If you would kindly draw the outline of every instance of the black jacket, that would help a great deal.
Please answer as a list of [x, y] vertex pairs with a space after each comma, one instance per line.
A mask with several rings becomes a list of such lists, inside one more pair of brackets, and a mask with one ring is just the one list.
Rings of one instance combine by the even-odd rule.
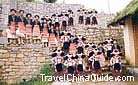
[[26, 22], [26, 18], [24, 17], [21, 18], [19, 15], [17, 18], [17, 22], [24, 22], [25, 25]]
[[17, 24], [17, 16], [15, 15], [16, 16], [10, 15], [8, 17], [8, 24], [10, 24], [12, 22], [16, 22]]
[[33, 25], [33, 20], [32, 19], [28, 20], [26, 18], [25, 22], [26, 26], [28, 24]]

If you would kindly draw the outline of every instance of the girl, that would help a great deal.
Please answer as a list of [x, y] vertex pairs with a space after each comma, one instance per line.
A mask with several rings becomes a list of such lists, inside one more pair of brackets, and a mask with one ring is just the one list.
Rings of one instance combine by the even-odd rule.
[[84, 48], [83, 50], [84, 44], [82, 40], [82, 36], [79, 35], [78, 37], [77, 50], [78, 50], [77, 53], [79, 54], [84, 53]]
[[63, 15], [62, 18], [62, 28], [63, 30], [67, 30], [67, 24], [68, 18], [68, 14], [64, 14], [66, 13], [64, 12], [61, 14]]
[[39, 20], [39, 15], [35, 15], [35, 20], [33, 22], [33, 33], [35, 36], [40, 34], [41, 31], [42, 33], [41, 24]]
[[97, 11], [94, 9], [93, 8], [92, 15], [92, 25], [94, 25], [94, 26], [98, 24], [97, 19]]
[[36, 43], [38, 39], [39, 41], [41, 37], [40, 36], [41, 31], [42, 33], [41, 25], [39, 19], [39, 15], [35, 15], [35, 20], [33, 22], [33, 36], [35, 37], [34, 40], [36, 40]]
[[55, 29], [58, 31], [60, 31], [60, 25], [59, 20], [60, 14], [59, 16], [57, 12], [56, 14], [55, 19]]
[[64, 64], [65, 64], [66, 67], [67, 65], [67, 70], [68, 74], [74, 74], [74, 72], [75, 68], [74, 70], [75, 62], [73, 59], [73, 56], [70, 54], [69, 53], [66, 57], [67, 60], [66, 60]]
[[85, 25], [90, 25], [91, 21], [90, 19], [91, 15], [88, 11], [86, 12], [85, 13], [86, 17], [85, 21]]
[[82, 59], [86, 56], [85, 55], [79, 54], [77, 54], [76, 58], [77, 58], [76, 62], [77, 66], [76, 69], [77, 67], [77, 71], [81, 76], [83, 74], [84, 68], [84, 59]]
[[83, 24], [84, 22], [84, 12], [82, 11], [84, 11], [81, 7], [79, 11], [78, 9], [79, 14], [78, 17], [79, 15], [79, 20], [78, 24]]
[[105, 48], [108, 60], [110, 60], [112, 56], [111, 57], [112, 49], [112, 39], [108, 38], [110, 39], [106, 40], [105, 45], [106, 43]]
[[118, 73], [121, 73], [121, 56], [119, 54], [121, 53], [117, 50], [116, 50], [112, 53], [113, 55], [113, 56], [110, 60], [110, 64], [113, 68], [115, 75], [114, 73], [115, 77]]
[[31, 40], [32, 32], [32, 28], [33, 22], [31, 18], [32, 18], [32, 14], [28, 13], [26, 15], [26, 23], [25, 21], [26, 27], [26, 38], [28, 43], [29, 43], [33, 42]]
[[56, 53], [53, 53], [52, 56], [53, 57], [55, 58], [52, 58], [52, 64], [53, 64], [55, 68], [55, 72], [59, 73], [60, 74], [63, 70], [63, 57], [61, 55], [62, 51], [61, 50], [57, 50]]
[[100, 62], [100, 58], [101, 52], [99, 52], [97, 48], [96, 50], [95, 48], [93, 56], [90, 57], [89, 60], [92, 61], [92, 65], [96, 73], [99, 73], [101, 68]]
[[68, 26], [74, 26], [74, 17], [73, 19], [74, 15], [73, 17], [73, 12], [70, 12], [69, 15]]
[[65, 35], [61, 36], [61, 40], [63, 44], [63, 49], [65, 53], [65, 54], [69, 53], [70, 42], [69, 41], [70, 37], [68, 36], [68, 32], [66, 30], [63, 34]]
[[17, 17], [18, 29], [16, 30], [16, 34], [19, 38], [18, 39], [18, 44], [24, 44], [24, 40], [26, 31], [25, 25], [26, 19], [24, 16], [24, 10], [20, 10], [19, 12], [19, 16]]

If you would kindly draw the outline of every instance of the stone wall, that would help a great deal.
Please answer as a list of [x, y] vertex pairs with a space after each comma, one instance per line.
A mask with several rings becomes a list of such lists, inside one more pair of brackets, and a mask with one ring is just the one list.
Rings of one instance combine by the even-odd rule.
[[5, 29], [7, 26], [8, 17], [9, 13], [9, 10], [12, 8], [16, 9], [17, 7], [16, 3], [17, 4], [16, 0], [0, 0], [0, 4], [2, 4], [2, 14], [0, 14], [0, 30]]
[[40, 70], [42, 66], [43, 65], [47, 63], [50, 58], [47, 53], [49, 53], [47, 48], [46, 50], [46, 48], [44, 49], [40, 47], [41, 48], [37, 48], [40, 46], [35, 45], [33, 46], [29, 46], [31, 47], [27, 46], [27, 47], [25, 46], [20, 47], [16, 46], [4, 48], [5, 49], [0, 49], [0, 81], [2, 81], [10, 83], [20, 82], [24, 80], [23, 79], [29, 80], [30, 79], [37, 76], [40, 72]]
[[17, 5], [18, 9], [17, 7], [17, 10], [24, 9], [27, 14], [28, 12], [33, 14], [33, 15], [37, 14], [41, 16], [46, 15], [52, 15], [54, 13], [59, 13], [63, 11], [63, 10], [68, 11], [68, 9], [72, 9], [75, 14], [79, 8], [83, 7], [83, 5], [77, 4], [69, 4], [55, 3], [51, 3], [37, 2], [33, 3], [29, 2], [18, 2]]

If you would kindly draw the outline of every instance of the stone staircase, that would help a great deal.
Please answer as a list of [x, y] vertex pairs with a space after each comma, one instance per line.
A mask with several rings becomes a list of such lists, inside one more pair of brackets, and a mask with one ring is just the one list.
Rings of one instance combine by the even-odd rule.
[[[0, 55], [2, 55], [2, 58], [0, 58], [0, 68], [2, 68], [6, 66], [11, 65], [13, 65], [9, 63], [14, 61], [18, 62], [16, 64], [15, 62], [15, 67], [16, 65], [17, 64], [17, 66], [22, 66], [22, 64], [25, 65], [25, 63], [21, 63], [20, 61], [17, 61], [13, 59], [11, 58], [15, 56], [16, 56], [18, 60], [19, 57], [23, 56], [24, 59], [26, 57], [31, 61], [28, 61], [28, 66], [29, 65], [32, 66], [29, 62], [32, 62], [37, 61], [37, 63], [34, 63], [34, 68], [30, 68], [33, 69], [35, 69], [33, 70], [37, 72], [34, 74], [37, 74], [40, 69], [42, 65], [47, 64], [51, 65], [51, 57], [50, 55], [52, 52], [49, 47], [44, 48], [43, 49], [42, 44], [25, 44], [23, 45], [12, 45], [0, 48], [1, 52], [0, 50]], [[119, 36], [123, 36], [121, 33], [120, 29], [114, 29], [110, 30], [109, 28], [104, 29], [100, 28], [93, 28], [95, 27], [80, 25], [82, 26], [76, 26], [72, 28], [71, 33], [76, 36], [79, 35], [84, 35], [82, 36], [86, 37], [87, 41], [85, 42], [91, 42], [98, 43], [103, 41], [108, 37], [110, 37], [108, 36], [112, 33], [115, 35], [111, 35], [116, 37], [113, 37], [118, 39], [118, 40], [122, 40], [121, 37], [118, 38], [118, 35], [116, 35], [116, 33], [121, 35]], [[8, 76], [9, 75], [13, 75], [15, 74], [18, 75], [16, 74], [22, 75], [17, 72], [17, 74], [12, 72], [13, 71], [8, 70], [3, 72], [4, 71], [0, 70], [1, 74], [0, 75], [1, 76], [0, 79], [3, 78], [3, 77], [5, 78], [7, 77], [4, 77], [4, 74], [6, 75], [5, 72], [9, 72]], [[108, 65], [108, 61], [106, 61], [106, 65], [105, 70], [101, 73], [104, 75], [108, 74], [111, 75], [112, 73], [111, 69], [110, 71]], [[123, 74], [125, 74], [126, 68], [126, 61], [124, 57], [122, 59], [123, 66], [122, 64], [123, 68]], [[24, 70], [27, 72], [29, 72], [31, 73], [26, 75], [30, 75], [32, 76], [28, 76], [31, 78], [34, 73], [30, 74], [32, 73], [30, 71], [34, 72], [32, 70], [28, 71]], [[10, 55], [12, 55], [7, 58], [5, 57], [9, 55]], [[37, 67], [38, 65], [40, 68], [36, 70]], [[26, 78], [25, 75], [27, 74], [23, 74], [24, 76], [22, 77]], [[87, 72], [85, 73], [91, 74], [91, 72]], [[8, 49], [8, 55], [4, 52], [7, 52]], [[20, 54], [21, 51], [21, 55], [19, 56], [16, 55], [19, 54]], [[5, 65], [2, 63], [7, 62]], [[12, 78], [10, 77], [12, 81], [9, 82], [13, 82]], [[7, 51], [2, 51], [4, 49]], [[52, 84], [55, 85], [59, 85], [57, 84]], [[114, 31], [115, 30], [116, 30], [118, 31]], [[37, 58], [34, 57], [36, 56]], [[115, 33], [113, 32], [117, 32]], [[4, 62], [3, 60], [4, 58]], [[36, 64], [37, 66], [35, 66]], [[20, 69], [22, 69], [21, 67]], [[35, 76], [37, 75], [33, 75]], [[3, 52], [5, 53], [2, 53]], [[22, 54], [23, 52], [23, 55]]]
[[[86, 39], [86, 43], [91, 42], [95, 43], [99, 43], [103, 42], [108, 38], [112, 38], [117, 39], [119, 44], [122, 46], [124, 45], [123, 36], [123, 29], [119, 28], [121, 27], [111, 28], [107, 28], [109, 27], [103, 28], [99, 27], [99, 25], [95, 27], [92, 26], [80, 25], [77, 24], [73, 29], [73, 30], [70, 32], [74, 34], [74, 36], [80, 35], [84, 36], [87, 40]], [[110, 74], [111, 76], [112, 72], [109, 67], [108, 65], [108, 61], [106, 59], [106, 64], [105, 69], [102, 73], [105, 75], [106, 74]], [[123, 74], [127, 73], [126, 72], [126, 63], [127, 63], [124, 56], [122, 58], [122, 66]], [[122, 48], [123, 53], [124, 55], [124, 48]]]

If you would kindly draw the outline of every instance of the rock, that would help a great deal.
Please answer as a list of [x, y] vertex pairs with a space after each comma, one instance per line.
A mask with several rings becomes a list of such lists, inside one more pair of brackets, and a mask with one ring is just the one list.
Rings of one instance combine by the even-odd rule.
[[8, 50], [6, 50], [0, 49], [0, 53], [8, 53]]
[[24, 55], [22, 54], [17, 54], [17, 57], [22, 58], [20, 57], [24, 57]]
[[4, 53], [6, 54], [2, 54], [3, 58], [8, 58], [9, 56], [10, 58], [9, 53]]
[[15, 57], [11, 58], [9, 58], [9, 61], [13, 61], [14, 62], [15, 61]]
[[17, 66], [25, 65], [24, 64], [24, 62], [13, 62], [12, 65]]
[[41, 62], [45, 62], [46, 60], [46, 58], [44, 57], [37, 57], [37, 61]]
[[17, 54], [10, 54], [10, 57], [17, 57]]

